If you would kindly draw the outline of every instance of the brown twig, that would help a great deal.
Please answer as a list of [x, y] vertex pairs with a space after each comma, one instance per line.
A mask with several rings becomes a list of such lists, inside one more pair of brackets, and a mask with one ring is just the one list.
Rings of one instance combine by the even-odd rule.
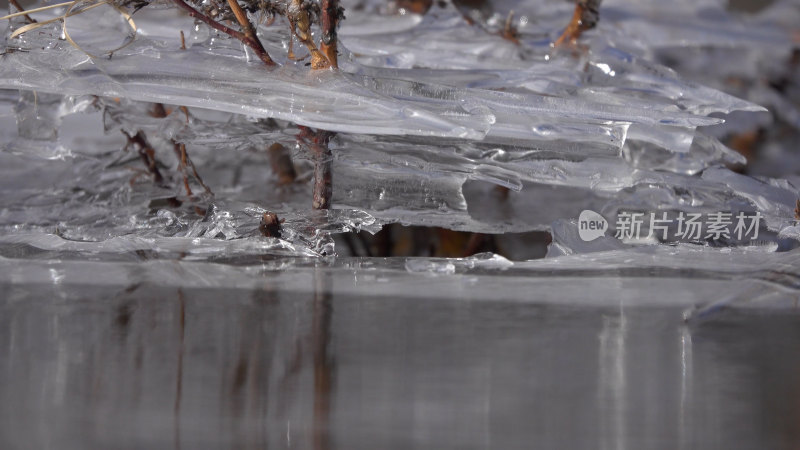
[[343, 17], [343, 11], [339, 4], [339, 0], [321, 0], [321, 14], [320, 21], [321, 35], [320, 50], [327, 59], [331, 68], [338, 68], [337, 35], [337, 29], [339, 20]]
[[[259, 39], [255, 36], [254, 31], [249, 37], [246, 31], [242, 32], [232, 29], [220, 23], [196, 10], [183, 0], [173, 0], [175, 4], [186, 11], [190, 17], [196, 18], [208, 25], [212, 28], [227, 34], [237, 39], [251, 48], [264, 63], [269, 66], [276, 65], [264, 48]], [[235, 0], [229, 0], [230, 3], [235, 4]], [[249, 20], [246, 21], [249, 25]], [[243, 17], [246, 19], [246, 15]]]
[[[173, 149], [179, 162], [179, 170], [183, 177], [184, 186], [188, 196], [194, 196], [190, 186], [188, 169], [191, 169], [195, 179], [204, 189], [206, 193], [213, 195], [211, 189], [204, 183], [191, 159], [189, 158], [185, 144], [176, 141], [172, 138]], [[153, 107], [153, 111], [151, 115], [156, 118], [167, 118], [168, 112], [162, 103], [155, 103]], [[182, 106], [180, 109], [186, 116], [187, 124], [189, 117], [188, 109]]]
[[299, 126], [301, 132], [297, 135], [298, 140], [306, 145], [313, 152], [314, 158], [314, 183], [312, 193], [312, 207], [315, 209], [330, 209], [332, 194], [332, 153], [328, 146], [330, 140], [336, 133], [323, 130], [314, 131], [307, 127]]
[[311, 36], [311, 17], [307, 8], [301, 0], [290, 0], [286, 16], [290, 23], [290, 29], [300, 42], [306, 46], [311, 56], [311, 65], [312, 69], [325, 69], [331, 67], [331, 63], [325, 55], [318, 49]]
[[262, 61], [264, 61], [268, 66], [274, 64], [258, 37], [255, 29], [247, 16], [246, 12], [242, 9], [238, 3], [238, 0], [228, 0], [228, 3], [237, 21], [241, 27], [246, 37], [254, 44], [250, 45]]
[[[18, 12], [22, 12], [26, 10], [19, 4], [17, 0], [9, 0], [9, 3], [16, 8]], [[22, 16], [26, 19], [27, 23], [39, 23], [29, 15], [27, 14], [26, 14]]]
[[595, 27], [599, 18], [599, 7], [602, 0], [578, 0], [574, 11], [572, 19], [560, 37], [555, 41], [554, 45], [559, 46], [567, 42], [575, 44], [582, 33]]
[[181, 159], [181, 163], [184, 168], [190, 168], [193, 176], [198, 183], [202, 186], [204, 190], [207, 194], [214, 195], [212, 191], [204, 182], [197, 171], [196, 167], [191, 159], [188, 155], [186, 148], [184, 144], [180, 144]]
[[173, 139], [173, 148], [179, 161], [179, 170], [182, 175], [185, 189], [189, 197], [193, 196], [193, 193], [190, 187], [188, 170], [186, 169], [190, 168], [195, 179], [204, 189], [206, 193], [213, 196], [213, 192], [211, 190], [203, 181], [199, 175], [194, 164], [188, 155], [185, 144], [175, 142]]
[[179, 169], [183, 177], [183, 181], [187, 196], [192, 197], [193, 193], [190, 186], [188, 174], [187, 170], [187, 159], [186, 148], [184, 144], [179, 144], [173, 141], [173, 148], [179, 161]]
[[270, 163], [272, 170], [278, 177], [278, 185], [285, 185], [293, 183], [297, 176], [296, 171], [289, 152], [287, 148], [279, 143], [273, 143], [268, 149]]
[[[173, 145], [173, 149], [179, 161], [179, 169], [183, 177], [184, 186], [188, 196], [194, 196], [190, 187], [188, 169], [190, 167], [196, 180], [204, 189], [207, 193], [213, 195], [212, 191], [203, 181], [198, 173], [194, 164], [188, 155], [185, 144], [179, 143], [173, 139], [171, 141]], [[168, 112], [162, 103], [155, 103], [153, 109], [152, 116], [158, 118], [164, 118], [168, 116]], [[188, 111], [185, 107], [181, 107], [181, 111], [185, 113], [187, 121], [189, 117]]]
[[154, 150], [147, 140], [145, 135], [142, 131], [138, 131], [135, 135], [132, 136], [125, 131], [121, 130], [128, 140], [128, 146], [135, 145], [140, 156], [148, 171], [153, 177], [153, 181], [157, 184], [163, 184], [163, 177], [158, 168]]
[[520, 45], [519, 35], [515, 26], [514, 28], [513, 21], [514, 12], [512, 9], [509, 13], [505, 22], [503, 30], [500, 32], [500, 36], [507, 40], [512, 42], [517, 45]]

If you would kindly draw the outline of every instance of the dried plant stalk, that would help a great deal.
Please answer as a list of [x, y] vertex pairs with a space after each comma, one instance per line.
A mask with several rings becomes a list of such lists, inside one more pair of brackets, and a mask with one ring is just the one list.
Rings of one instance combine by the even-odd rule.
[[[25, 10], [18, 2], [17, 0], [9, 0], [10, 5], [14, 6], [17, 10], [19, 12], [24, 12]], [[29, 24], [38, 23], [38, 22], [29, 15], [27, 14], [22, 15]]]
[[132, 136], [123, 130], [122, 132], [126, 137], [128, 141], [127, 147], [134, 146], [136, 147], [139, 154], [148, 171], [153, 177], [154, 182], [159, 185], [163, 184], [164, 179], [157, 166], [157, 161], [155, 157], [155, 152], [152, 146], [148, 142], [146, 137], [142, 131], [138, 131], [135, 135]]
[[269, 158], [272, 170], [278, 177], [278, 185], [285, 185], [293, 183], [297, 177], [295, 168], [288, 150], [286, 147], [279, 143], [273, 143], [268, 149]]
[[[222, 24], [198, 11], [188, 4], [183, 0], [173, 0], [175, 4], [186, 11], [190, 17], [200, 20], [208, 25], [212, 28], [227, 34], [237, 39], [252, 49], [256, 54], [266, 65], [271, 66], [276, 65], [264, 48], [262, 44], [255, 34], [255, 31], [247, 18], [245, 13], [239, 8], [245, 23], [249, 24], [250, 32], [249, 34], [240, 20], [240, 26], [243, 26], [244, 32], [234, 30]], [[230, 0], [230, 3], [238, 5], [235, 0]], [[239, 20], [239, 15], [236, 15], [237, 21]]]
[[252, 43], [251, 47], [266, 64], [271, 65], [274, 63], [258, 38], [255, 29], [247, 16], [246, 12], [240, 7], [237, 0], [228, 0], [228, 3], [237, 21], [241, 27], [244, 34]]
[[[195, 166], [189, 156], [185, 144], [176, 141], [172, 139], [173, 148], [179, 163], [179, 170], [182, 175], [185, 189], [189, 197], [193, 196], [189, 181], [189, 170], [190, 168], [195, 179], [204, 189], [207, 194], [213, 195], [211, 189], [205, 184], [197, 171]], [[156, 118], [166, 118], [168, 113], [165, 107], [162, 103], [155, 103], [153, 109], [152, 116]], [[188, 123], [188, 109], [184, 107], [180, 107], [181, 111], [185, 113]]]
[[314, 131], [307, 127], [299, 126], [301, 131], [297, 137], [300, 142], [304, 144], [312, 151], [314, 158], [314, 182], [312, 192], [312, 207], [315, 209], [330, 209], [332, 194], [332, 154], [328, 144], [335, 133], [323, 130]]
[[339, 4], [339, 0], [321, 0], [321, 15], [320, 19], [321, 37], [320, 50], [326, 57], [332, 68], [338, 68], [337, 32], [338, 22], [343, 16], [343, 11]]
[[517, 45], [520, 45], [519, 36], [518, 30], [516, 28], [513, 24], [514, 11], [512, 9], [508, 14], [502, 30], [500, 33], [501, 37]]
[[572, 19], [562, 34], [555, 42], [555, 46], [559, 46], [565, 43], [575, 44], [582, 33], [595, 27], [599, 19], [599, 7], [602, 0], [578, 0], [574, 12]]
[[287, 18], [290, 22], [293, 33], [302, 44], [306, 46], [311, 56], [311, 65], [312, 69], [323, 69], [330, 68], [331, 64], [327, 57], [318, 49], [311, 36], [311, 15], [306, 4], [301, 0], [291, 0], [287, 9]]
[[330, 209], [332, 197], [332, 168], [331, 151], [326, 147], [315, 155], [314, 182], [312, 205], [313, 209]]

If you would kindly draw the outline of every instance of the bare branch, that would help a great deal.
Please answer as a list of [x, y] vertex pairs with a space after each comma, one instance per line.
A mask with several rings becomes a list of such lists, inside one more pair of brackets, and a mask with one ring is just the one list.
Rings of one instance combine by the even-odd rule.
[[307, 145], [313, 153], [314, 157], [314, 179], [312, 205], [313, 209], [330, 209], [332, 196], [332, 153], [328, 146], [330, 139], [336, 134], [331, 132], [323, 130], [314, 131], [307, 127], [299, 126], [300, 132], [297, 137], [299, 141]]
[[554, 45], [559, 46], [567, 42], [574, 44], [582, 33], [595, 27], [599, 19], [599, 7], [602, 0], [578, 0], [574, 12], [573, 17], [561, 36], [557, 40]]
[[188, 15], [201, 21], [213, 28], [239, 40], [254, 50], [260, 59], [268, 66], [277, 65], [268, 54], [259, 40], [250, 38], [247, 34], [230, 28], [201, 13], [188, 4], [183, 0], [173, 0], [179, 7], [187, 11]]
[[245, 36], [253, 43], [250, 45], [262, 61], [269, 65], [275, 64], [269, 56], [263, 45], [257, 36], [255, 29], [247, 16], [246, 12], [242, 9], [238, 3], [238, 0], [228, 0], [228, 3], [243, 31]]
[[[22, 12], [26, 10], [19, 4], [17, 0], [9, 0], [9, 3], [16, 8], [18, 12]], [[39, 23], [29, 15], [28, 14], [24, 14], [23, 16], [29, 24], [30, 23]]]
[[331, 67], [331, 63], [325, 55], [319, 51], [311, 36], [311, 16], [307, 8], [301, 0], [291, 0], [287, 9], [287, 18], [290, 23], [290, 27], [293, 33], [307, 48], [311, 56], [311, 65], [312, 69], [323, 69]]
[[145, 135], [141, 130], [132, 136], [123, 130], [122, 132], [126, 137], [128, 141], [128, 146], [132, 145], [136, 146], [141, 159], [152, 176], [155, 183], [160, 185], [163, 184], [163, 178], [157, 166], [157, 161], [155, 158], [155, 152], [153, 148], [147, 140]]
[[321, 0], [321, 13], [320, 22], [321, 34], [320, 50], [326, 57], [332, 68], [338, 68], [337, 43], [337, 29], [339, 20], [343, 17], [343, 11], [339, 4], [339, 0]]

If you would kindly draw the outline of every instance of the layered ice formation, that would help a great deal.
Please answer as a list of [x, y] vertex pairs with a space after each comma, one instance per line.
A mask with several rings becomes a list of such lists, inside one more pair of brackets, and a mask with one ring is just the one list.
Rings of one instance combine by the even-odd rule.
[[[670, 246], [677, 252], [737, 250], [736, 259], [793, 249], [798, 239], [795, 214], [799, 160], [791, 144], [800, 130], [797, 59], [792, 40], [800, 8], [782, 0], [756, 12], [740, 12], [721, 1], [605, 1], [598, 28], [585, 33], [575, 46], [552, 46], [571, 15], [572, 3], [547, 0], [502, 0], [470, 8], [461, 3], [437, 2], [424, 16], [377, 1], [348, 2], [340, 31], [340, 70], [311, 71], [302, 47], [295, 44], [296, 59], [286, 57], [292, 36], [284, 19], [252, 16], [267, 50], [279, 64], [268, 69], [241, 44], [160, 3], [132, 14], [135, 25], [107, 4], [10, 38], [23, 23], [20, 17], [9, 20], [0, 51], [0, 190], [0, 242], [7, 256], [28, 247], [44, 252], [103, 255], [114, 253], [209, 260], [267, 255], [308, 257], [335, 254], [331, 234], [363, 230], [375, 232], [390, 222], [490, 234], [546, 230], [553, 236], [548, 257], [604, 251], [615, 262], [629, 253], [660, 255]], [[311, 210], [312, 156], [297, 127], [332, 131], [333, 210]], [[197, 187], [191, 196], [185, 191], [174, 149], [182, 144], [213, 194]], [[124, 136], [147, 135], [164, 178], [155, 184]], [[266, 150], [276, 142], [288, 150], [297, 174], [292, 183], [283, 183]], [[608, 223], [601, 238], [585, 240], [579, 216], [584, 209], [594, 211]], [[281, 237], [262, 237], [258, 224], [267, 210], [285, 220]], [[755, 133], [763, 137], [758, 156], [734, 144]], [[702, 222], [700, 231], [686, 233], [690, 216]], [[43, 20], [64, 14], [64, 8], [37, 13]], [[424, 261], [407, 264], [409, 271], [427, 270]], [[163, 115], [153, 115], [154, 104], [165, 105]]]

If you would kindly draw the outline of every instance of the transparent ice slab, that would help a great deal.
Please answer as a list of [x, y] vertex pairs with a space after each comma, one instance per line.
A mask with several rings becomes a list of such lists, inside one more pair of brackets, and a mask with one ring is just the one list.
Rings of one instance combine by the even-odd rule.
[[[315, 222], [308, 210], [310, 169], [308, 150], [297, 144], [294, 128], [285, 123], [273, 123], [193, 108], [188, 116], [177, 107], [165, 119], [152, 118], [152, 104], [65, 97], [59, 109], [72, 113], [65, 118], [87, 116], [82, 126], [101, 109], [108, 135], [99, 134], [73, 150], [58, 139], [47, 145], [68, 150], [62, 162], [43, 161], [19, 148], [22, 137], [12, 141], [4, 155], [6, 178], [17, 184], [5, 196], [5, 227], [56, 231], [72, 239], [95, 240], [133, 232], [141, 236], [195, 236], [237, 238], [251, 235], [257, 228], [261, 212], [268, 209], [288, 218], [287, 227], [305, 237], [302, 244], [319, 252], [322, 237], [305, 226]], [[571, 151], [560, 145], [516, 145], [353, 135], [341, 133], [330, 142], [334, 153], [334, 206], [345, 210], [362, 211], [376, 223], [394, 222], [493, 233], [545, 230], [557, 219], [574, 218], [586, 207], [610, 215], [622, 210], [709, 212], [745, 209], [763, 213], [768, 229], [777, 232], [791, 222], [797, 189], [790, 183], [774, 186], [775, 194], [765, 195], [761, 182], [730, 184], [725, 177], [735, 177], [725, 169], [706, 169], [722, 161], [740, 161], [715, 139], [698, 134], [692, 151], [680, 159], [652, 160], [655, 150], [649, 149], [621, 160], [614, 148], [590, 147], [576, 143]], [[121, 152], [124, 142], [109, 143], [108, 136], [121, 136], [118, 127], [131, 133], [146, 130], [169, 179], [164, 186], [148, 186], [135, 154]], [[185, 143], [202, 175], [218, 196], [187, 199], [178, 178], [172, 140]], [[299, 172], [298, 184], [279, 187], [266, 159], [266, 147], [277, 141], [292, 149]], [[42, 193], [35, 174], [51, 173], [52, 190]], [[220, 212], [215, 217], [193, 211], [197, 204]], [[187, 203], [171, 213], [171, 198]], [[512, 191], [498, 198], [494, 185]], [[333, 220], [346, 224], [352, 217], [345, 215]], [[105, 208], [116, 210], [117, 216], [103, 215]], [[360, 228], [356, 221], [340, 230]], [[671, 171], [654, 170], [672, 163]], [[18, 105], [36, 106], [24, 98]], [[714, 151], [704, 154], [706, 143]]]
[[[245, 446], [357, 448], [367, 442], [378, 448], [516, 448], [536, 443], [551, 448], [642, 448], [652, 444], [640, 431], [655, 433], [664, 447], [789, 447], [796, 441], [798, 409], [791, 387], [797, 370], [798, 228], [793, 209], [798, 195], [792, 134], [770, 140], [774, 178], [751, 178], [720, 167], [743, 159], [723, 145], [725, 134], [705, 128], [709, 111], [756, 110], [638, 59], [648, 52], [609, 26], [586, 34], [592, 46], [587, 57], [556, 55], [548, 65], [537, 60], [572, 12], [570, 2], [498, 0], [498, 9], [512, 6], [533, 25], [521, 27], [523, 44], [536, 44], [520, 51], [494, 36], [460, 31], [464, 46], [439, 33], [447, 58], [437, 58], [434, 29], [411, 31], [423, 21], [414, 16], [368, 21], [348, 12], [343, 43], [360, 31], [365, 42], [380, 32], [407, 33], [426, 46], [415, 61], [465, 67], [480, 59], [510, 66], [472, 70], [405, 68], [391, 55], [353, 55], [346, 86], [383, 105], [412, 104], [456, 128], [408, 116], [383, 128], [393, 133], [339, 133], [334, 140], [334, 210], [311, 212], [309, 150], [296, 143], [297, 128], [289, 122], [259, 120], [272, 113], [231, 114], [230, 105], [191, 106], [188, 119], [161, 90], [158, 98], [172, 114], [162, 120], [151, 117], [152, 105], [112, 83], [110, 92], [131, 98], [46, 97], [46, 91], [0, 92], [0, 418], [0, 446], [78, 449], [124, 443], [138, 447]], [[553, 235], [547, 259], [520, 262], [489, 253], [466, 258], [332, 258], [331, 233], [375, 231], [389, 221], [494, 233], [545, 228]], [[580, 238], [575, 217], [588, 207], [611, 220], [620, 211], [760, 211], [765, 217], [761, 243], [739, 246], [619, 241], [609, 234], [589, 243]], [[160, 186], [151, 182], [134, 153], [125, 151], [121, 130], [147, 132], [167, 180]], [[215, 195], [185, 196], [170, 141], [183, 142]], [[297, 182], [279, 186], [264, 149], [274, 141], [288, 146], [298, 168]], [[722, 6], [721, 0], [671, 2], [673, 17], [692, 16], [695, 34], [713, 33], [697, 13]], [[241, 50], [223, 40], [207, 47], [202, 31], [187, 35], [196, 48], [244, 65]], [[268, 209], [286, 219], [281, 239], [263, 237], [257, 231], [260, 214]], [[145, 36], [176, 47], [177, 37], [169, 15]], [[725, 36], [741, 47], [752, 31], [737, 27]], [[646, 16], [638, 13], [622, 18], [645, 27]], [[477, 138], [451, 132], [459, 127], [481, 132]], [[305, 109], [291, 120], [319, 120]], [[479, 128], [481, 114], [493, 115], [495, 122]], [[465, 99], [481, 107], [467, 112], [459, 102]], [[754, 123], [739, 116], [732, 129]], [[597, 117], [564, 105], [598, 110]], [[457, 104], [459, 116], [441, 118]], [[480, 92], [507, 88], [507, 95]], [[36, 105], [53, 108], [37, 115]]]
[[[622, 124], [635, 122], [644, 126], [660, 124], [688, 127], [718, 123], [719, 119], [703, 118], [708, 112], [758, 108], [754, 105], [715, 93], [717, 103], [709, 103], [709, 93], [677, 80], [665, 70], [638, 81], [625, 67], [614, 67], [604, 62], [591, 62], [606, 71], [614, 84], [626, 87], [626, 93], [652, 91], [649, 104], [629, 102], [622, 108], [617, 94], [608, 94], [582, 86], [578, 92], [561, 92], [562, 100], [540, 95], [501, 93], [466, 87], [447, 87], [434, 82], [421, 83], [416, 69], [377, 72], [344, 66], [353, 76], [325, 72], [311, 74], [300, 64], [287, 63], [280, 69], [266, 70], [257, 63], [247, 64], [245, 55], [233, 42], [214, 36], [183, 51], [179, 50], [174, 36], [162, 36], [172, 23], [173, 29], [186, 27], [186, 22], [168, 14], [144, 13], [138, 38], [130, 45], [115, 52], [110, 61], [103, 58], [90, 59], [79, 50], [59, 40], [56, 26], [38, 30], [39, 34], [11, 39], [8, 44], [21, 50], [7, 56], [0, 78], [0, 86], [33, 89], [70, 94], [86, 93], [217, 109], [263, 117], [273, 117], [327, 130], [357, 133], [446, 136], [479, 139], [487, 133], [496, 137], [533, 140], [541, 138], [538, 125], [519, 121], [518, 115], [534, 116], [549, 126], [551, 135], [558, 136], [560, 121], [577, 121], [569, 133], [582, 132], [584, 141], [589, 141], [597, 123]], [[530, 79], [539, 78], [555, 64], [573, 66], [570, 71], [557, 72], [550, 77], [565, 77], [575, 90], [575, 80], [597, 84], [570, 55], [561, 54], [553, 57], [553, 61], [526, 70]], [[283, 29], [274, 26], [264, 29], [265, 40], [277, 55], [284, 51], [280, 48], [288, 37]], [[435, 19], [426, 19], [417, 28], [431, 50], [440, 56], [453, 51], [426, 34], [426, 24]], [[506, 66], [499, 62], [494, 65], [501, 86], [510, 81], [524, 85], [518, 70], [505, 74]], [[450, 21], [464, 20], [449, 10], [450, 18], [431, 27], [446, 30]], [[479, 34], [475, 37], [492, 44], [497, 37]], [[467, 69], [480, 69], [489, 63], [474, 61]], [[476, 35], [467, 25], [453, 25]], [[670, 90], [683, 89], [678, 100]], [[380, 47], [380, 43], [369, 35], [371, 45]], [[627, 62], [636, 73], [638, 61]], [[45, 47], [48, 56], [44, 57], [40, 47]], [[467, 48], [469, 42], [455, 43]]]
[[[46, 246], [43, 238], [44, 251], [36, 253], [3, 241], [0, 259], [0, 281], [47, 285], [60, 282], [66, 285], [109, 286], [135, 283], [173, 288], [207, 286], [218, 288], [255, 289], [268, 283], [274, 290], [313, 294], [318, 287], [312, 280], [321, 276], [328, 280], [327, 292], [343, 295], [371, 292], [376, 296], [424, 297], [430, 301], [449, 298], [457, 291], [461, 300], [515, 301], [592, 306], [633, 306], [682, 305], [687, 309], [687, 319], [697, 318], [695, 312], [723, 300], [730, 307], [793, 308], [800, 285], [794, 273], [799, 252], [773, 253], [764, 251], [718, 250], [688, 247], [651, 247], [632, 250], [618, 250], [525, 262], [511, 262], [501, 257], [483, 254], [461, 259], [390, 258], [386, 259], [246, 258], [231, 258], [226, 261], [163, 260], [159, 259], [119, 260], [119, 253], [114, 259], [102, 262], [87, 260], [73, 248]], [[100, 265], [104, 266], [102, 279], [92, 275]], [[675, 283], [675, 278], [683, 278], [682, 283]], [[588, 285], [593, 295], [587, 296]]]
[[[237, 44], [168, 11], [140, 11], [138, 39], [109, 58], [91, 58], [60, 39], [55, 25], [6, 42], [16, 50], [3, 56], [0, 85], [28, 90], [17, 103], [17, 137], [2, 145], [9, 153], [9, 176], [26, 187], [7, 196], [3, 225], [8, 229], [57, 235], [70, 239], [98, 241], [129, 234], [137, 238], [190, 238], [253, 239], [260, 214], [269, 209], [288, 219], [286, 241], [300, 252], [331, 253], [326, 228], [338, 232], [394, 222], [493, 233], [551, 229], [557, 221], [572, 219], [587, 207], [611, 216], [623, 210], [684, 211], [756, 210], [764, 215], [766, 229], [775, 235], [792, 223], [796, 186], [741, 177], [718, 166], [745, 162], [706, 130], [734, 111], [754, 113], [764, 110], [750, 102], [685, 79], [667, 67], [649, 61], [641, 45], [618, 41], [619, 32], [601, 29], [587, 34], [587, 49], [554, 51], [543, 37], [553, 35], [554, 26], [538, 19], [520, 27], [521, 43], [494, 54], [491, 45], [507, 43], [488, 29], [471, 26], [450, 6], [438, 7], [426, 18], [353, 14], [349, 23], [365, 22], [365, 26], [342, 29], [342, 72], [313, 72], [278, 55], [280, 69], [265, 69]], [[102, 113], [109, 137], [121, 130], [147, 132], [161, 159], [174, 169], [171, 142], [185, 143], [218, 194], [215, 198], [186, 199], [173, 172], [165, 186], [144, 186], [135, 178], [132, 155], [112, 156], [121, 144], [97, 137], [80, 152], [57, 135], [61, 118], [75, 112]], [[308, 212], [309, 150], [297, 144], [295, 123], [339, 132], [330, 145], [334, 151], [334, 205], [339, 211], [322, 218]], [[300, 168], [298, 184], [280, 188], [259, 152], [275, 141], [289, 147]], [[24, 174], [45, 169], [28, 157], [70, 158], [74, 159], [53, 167], [55, 191], [39, 196]], [[272, 54], [283, 55], [288, 36], [285, 27], [278, 24], [260, 30]], [[173, 111], [166, 119], [152, 118], [150, 101], [164, 103]], [[174, 31], [187, 29], [189, 48], [181, 51]], [[49, 104], [50, 118], [36, 114], [39, 94]], [[98, 46], [91, 32], [77, 24], [89, 45]], [[357, 47], [368, 42], [374, 56], [382, 52], [383, 61], [371, 60], [366, 48]], [[495, 198], [495, 186], [510, 190], [506, 199]], [[419, 58], [409, 66], [401, 53], [411, 51]], [[542, 14], [560, 14], [568, 5], [557, 5]], [[178, 210], [169, 209], [173, 198], [185, 203]], [[119, 214], [104, 218], [102, 210], [111, 207]], [[172, 105], [190, 106], [189, 117]], [[47, 91], [68, 95], [61, 103]], [[647, 22], [648, 15], [640, 14], [630, 20]], [[727, 36], [741, 45], [744, 36]]]

